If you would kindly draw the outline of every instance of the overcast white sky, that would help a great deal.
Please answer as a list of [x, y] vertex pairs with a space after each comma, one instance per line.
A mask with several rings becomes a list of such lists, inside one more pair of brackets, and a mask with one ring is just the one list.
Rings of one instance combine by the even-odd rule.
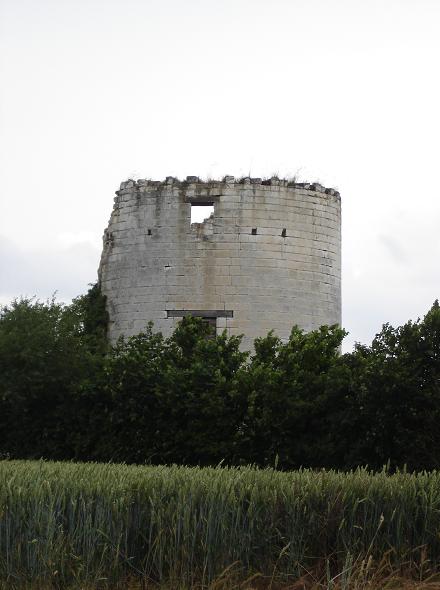
[[198, 176], [299, 174], [303, 180], [316, 180], [341, 191], [343, 211], [343, 325], [350, 333], [345, 348], [350, 349], [354, 341], [369, 342], [385, 321], [397, 325], [424, 314], [440, 294], [440, 189], [439, 166], [440, 109], [440, 0], [0, 0], [0, 301], [6, 303], [19, 294], [48, 298], [55, 290], [64, 302], [85, 291], [96, 278], [103, 234], [120, 181], [130, 177]]

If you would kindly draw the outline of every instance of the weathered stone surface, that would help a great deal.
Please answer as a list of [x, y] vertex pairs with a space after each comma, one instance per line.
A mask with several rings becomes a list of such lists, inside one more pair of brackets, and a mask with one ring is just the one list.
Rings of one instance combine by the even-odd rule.
[[[341, 210], [339, 192], [314, 184], [292, 184], [273, 178], [269, 182], [254, 178], [240, 182], [229, 176], [222, 181], [201, 182], [198, 177], [188, 177], [185, 184], [169, 176], [165, 181], [125, 181], [117, 193], [109, 225], [104, 234], [104, 244], [99, 273], [102, 290], [107, 297], [110, 319], [109, 334], [113, 342], [120, 334], [130, 335], [141, 331], [149, 321], [166, 335], [171, 334], [184, 312], [215, 312], [218, 332], [226, 329], [230, 335], [244, 333], [243, 349], [251, 349], [254, 338], [264, 335], [272, 328], [282, 339], [287, 339], [293, 324], [310, 331], [324, 324], [341, 323]], [[190, 224], [191, 203], [214, 203], [214, 215], [202, 223]], [[225, 318], [218, 315], [219, 310], [229, 310]]]

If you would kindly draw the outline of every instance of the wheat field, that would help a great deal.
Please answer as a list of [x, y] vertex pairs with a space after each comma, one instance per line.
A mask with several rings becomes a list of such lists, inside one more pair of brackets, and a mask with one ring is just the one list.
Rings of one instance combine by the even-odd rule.
[[231, 580], [243, 580], [258, 574], [272, 584], [290, 584], [319, 567], [337, 588], [347, 579], [347, 589], [355, 574], [386, 558], [387, 566], [401, 572], [405, 569], [421, 579], [436, 573], [440, 564], [440, 473], [371, 473], [364, 469], [348, 473], [303, 470], [287, 472], [251, 468], [191, 468], [179, 466], [158, 467], [84, 463], [62, 463], [38, 461], [1, 461], [0, 466], [0, 583], [2, 588], [126, 588], [127, 580], [141, 588], [151, 584], [176, 588], [208, 587], [229, 573]]

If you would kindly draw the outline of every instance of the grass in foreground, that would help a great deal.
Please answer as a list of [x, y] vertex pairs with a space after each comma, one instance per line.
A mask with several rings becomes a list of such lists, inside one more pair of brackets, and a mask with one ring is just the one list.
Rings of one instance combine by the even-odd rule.
[[248, 468], [222, 468], [148, 467], [20, 461], [0, 461], [0, 588], [144, 588], [154, 586], [170, 588], [308, 588], [404, 588], [440, 588], [440, 525], [440, 473], [370, 473], [364, 469], [349, 473], [304, 470], [286, 473]]

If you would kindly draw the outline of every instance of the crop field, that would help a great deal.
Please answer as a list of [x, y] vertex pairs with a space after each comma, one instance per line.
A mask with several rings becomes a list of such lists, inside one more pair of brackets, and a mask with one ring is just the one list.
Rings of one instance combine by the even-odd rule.
[[[87, 464], [28, 461], [1, 461], [0, 467], [0, 588], [128, 588], [144, 588], [151, 585], [180, 588], [231, 586], [247, 579], [244, 587], [312, 587], [313, 572], [322, 572], [328, 588], [365, 588], [371, 572], [381, 569], [384, 576], [393, 571], [415, 580], [431, 579], [429, 587], [438, 587], [434, 581], [440, 565], [440, 473], [371, 473], [363, 469], [348, 473], [303, 470], [292, 472], [246, 468], [224, 468], [148, 467], [107, 464]], [[309, 580], [301, 586], [292, 586], [299, 579]]]

